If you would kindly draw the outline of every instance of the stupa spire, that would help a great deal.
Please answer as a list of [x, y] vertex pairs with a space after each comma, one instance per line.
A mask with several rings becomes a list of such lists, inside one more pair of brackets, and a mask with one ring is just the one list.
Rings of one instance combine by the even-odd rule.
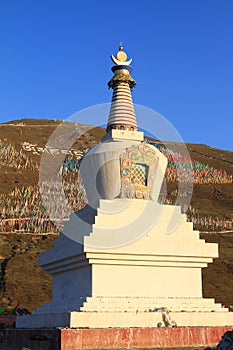
[[136, 86], [136, 82], [130, 75], [132, 68], [129, 64], [133, 61], [131, 59], [127, 61], [127, 54], [123, 50], [122, 42], [120, 43], [119, 50], [115, 56], [111, 55], [111, 58], [115, 65], [112, 68], [114, 75], [108, 83], [108, 87], [113, 89], [112, 101], [108, 119], [107, 132], [113, 129], [128, 130], [137, 131], [137, 124], [133, 102], [132, 100], [131, 89]]

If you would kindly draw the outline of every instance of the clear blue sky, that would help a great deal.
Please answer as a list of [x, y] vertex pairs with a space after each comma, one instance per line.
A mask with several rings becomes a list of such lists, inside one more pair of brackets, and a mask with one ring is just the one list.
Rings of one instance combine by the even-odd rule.
[[168, 119], [176, 128], [186, 142], [203, 143], [215, 147], [232, 150], [233, 136], [233, 0], [146, 0], [142, 1], [72, 0], [0, 0], [0, 122], [23, 118], [66, 118], [83, 108], [100, 103], [110, 102], [111, 94], [106, 85], [112, 75], [109, 55], [116, 52], [121, 40], [129, 58], [133, 57], [133, 76], [137, 82], [137, 86], [133, 93], [134, 102], [156, 110]]

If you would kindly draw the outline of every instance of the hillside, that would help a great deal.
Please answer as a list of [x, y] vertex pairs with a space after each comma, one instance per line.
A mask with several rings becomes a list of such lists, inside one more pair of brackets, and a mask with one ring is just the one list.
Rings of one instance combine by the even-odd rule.
[[[1, 236], [1, 249], [0, 253], [1, 271], [0, 276], [1, 306], [14, 306], [18, 302], [32, 310], [51, 297], [51, 278], [37, 266], [37, 257], [40, 252], [51, 247], [57, 235], [58, 230], [48, 218], [40, 202], [40, 195], [38, 189], [39, 170], [40, 160], [50, 136], [60, 124], [60, 120], [44, 120], [25, 119], [14, 121], [0, 125], [1, 152], [0, 157], [0, 188]], [[204, 297], [215, 297], [218, 302], [227, 303], [233, 303], [233, 277], [232, 242], [233, 196], [232, 186], [233, 164], [233, 152], [212, 148], [206, 145], [186, 144], [195, 170], [194, 182], [191, 204], [183, 209], [188, 210], [188, 219], [194, 221], [195, 228], [203, 231], [200, 236], [210, 242], [217, 242], [220, 246], [220, 258], [203, 271]], [[71, 147], [69, 166], [73, 164], [73, 159], [97, 143], [105, 133], [104, 129], [96, 127], [80, 137]], [[85, 197], [80, 188], [73, 186], [69, 181], [77, 181], [77, 172], [73, 172], [70, 177], [69, 172], [65, 176], [64, 190], [72, 207], [76, 210], [85, 204]], [[177, 193], [178, 186], [176, 176], [176, 171], [172, 159], [166, 173], [167, 194], [165, 199], [161, 194], [161, 200], [173, 204], [179, 199]], [[167, 149], [174, 148], [174, 143], [164, 142], [157, 142]], [[186, 194], [184, 190], [182, 194], [185, 203]], [[189, 188], [187, 183], [187, 192]]]

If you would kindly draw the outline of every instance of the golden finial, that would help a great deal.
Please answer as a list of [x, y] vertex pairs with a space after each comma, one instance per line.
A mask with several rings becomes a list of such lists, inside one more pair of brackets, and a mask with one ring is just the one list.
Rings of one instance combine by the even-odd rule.
[[119, 50], [116, 55], [116, 57], [119, 61], [124, 62], [127, 60], [127, 55], [123, 50], [122, 42], [120, 42]]

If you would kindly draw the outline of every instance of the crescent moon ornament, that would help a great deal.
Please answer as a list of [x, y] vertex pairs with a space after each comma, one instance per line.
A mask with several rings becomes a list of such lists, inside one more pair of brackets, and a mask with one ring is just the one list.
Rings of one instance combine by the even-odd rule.
[[133, 59], [131, 59], [127, 61], [126, 62], [127, 56], [123, 51], [119, 51], [116, 56], [118, 57], [114, 57], [113, 55], [110, 56], [113, 62], [117, 65], [124, 65], [129, 66], [131, 64], [132, 60]]

